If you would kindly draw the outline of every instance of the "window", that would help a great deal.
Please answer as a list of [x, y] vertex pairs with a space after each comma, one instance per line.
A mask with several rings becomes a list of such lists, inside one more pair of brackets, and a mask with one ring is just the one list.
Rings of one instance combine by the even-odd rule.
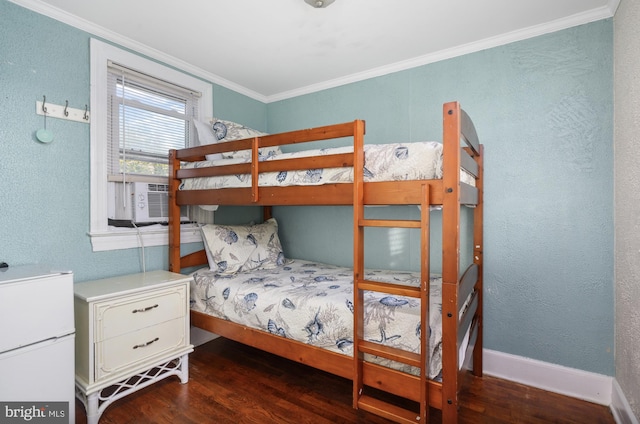
[[141, 74], [110, 61], [108, 65], [108, 107], [109, 179], [125, 181], [128, 174], [134, 181], [139, 176], [168, 177], [167, 151], [172, 148], [177, 149], [194, 144], [190, 121], [198, 116], [198, 99], [201, 93]]
[[[212, 116], [212, 88], [210, 84], [163, 65], [96, 40], [91, 39], [91, 223], [90, 234], [94, 251], [119, 249], [167, 244], [168, 240], [167, 227], [157, 225], [134, 228], [116, 227], [110, 224], [127, 221], [142, 222], [155, 222], [166, 220], [164, 205], [168, 171], [167, 153], [169, 149], [192, 145], [196, 141], [192, 120], [202, 116]], [[163, 200], [153, 214], [137, 214], [131, 193], [142, 188], [151, 190], [156, 199]], [[185, 242], [200, 241], [200, 236], [193, 226], [183, 225], [182, 238]]]

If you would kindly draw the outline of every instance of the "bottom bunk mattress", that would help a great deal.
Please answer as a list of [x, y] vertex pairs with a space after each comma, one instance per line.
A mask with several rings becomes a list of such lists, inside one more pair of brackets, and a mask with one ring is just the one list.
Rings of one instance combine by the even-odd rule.
[[[353, 271], [347, 268], [301, 260], [293, 260], [285, 265], [274, 269], [264, 269], [237, 273], [233, 275], [221, 275], [208, 270], [199, 270], [194, 273], [191, 291], [191, 309], [286, 338], [347, 355], [353, 355]], [[364, 295], [364, 339], [416, 353], [420, 351], [420, 303], [419, 299], [366, 291]], [[442, 359], [441, 352], [442, 329], [441, 316], [441, 277], [432, 275], [430, 282], [429, 348], [430, 352], [429, 377], [435, 379], [440, 377]], [[367, 270], [365, 278], [369, 280], [390, 282], [411, 286], [420, 286], [420, 274], [415, 272]], [[406, 372], [416, 374], [417, 370], [410, 366], [381, 358], [367, 357], [367, 360]]]

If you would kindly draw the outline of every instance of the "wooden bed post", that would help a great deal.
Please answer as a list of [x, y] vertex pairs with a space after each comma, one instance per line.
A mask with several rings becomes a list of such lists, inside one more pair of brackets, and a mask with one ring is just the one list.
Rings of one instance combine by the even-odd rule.
[[484, 189], [483, 185], [484, 179], [483, 171], [484, 151], [483, 145], [479, 145], [480, 155], [475, 158], [478, 165], [478, 177], [476, 186], [478, 189], [478, 199], [477, 204], [474, 210], [474, 238], [473, 261], [478, 267], [478, 281], [476, 285], [476, 290], [479, 297], [479, 304], [477, 313], [478, 319], [478, 331], [473, 353], [473, 372], [475, 376], [481, 377], [483, 373], [483, 357], [482, 353], [483, 343], [483, 253], [484, 246], [483, 241], [483, 195]]
[[362, 311], [364, 300], [363, 291], [358, 289], [358, 281], [364, 277], [364, 227], [360, 224], [364, 217], [364, 188], [363, 184], [364, 172], [364, 146], [363, 131], [359, 133], [356, 125], [354, 140], [353, 201], [353, 223], [354, 227], [353, 242], [354, 251], [353, 262], [354, 305], [353, 350], [354, 361], [353, 380], [353, 407], [358, 409], [358, 402], [363, 391], [363, 362], [364, 354], [358, 350], [358, 342], [363, 338], [363, 329]]
[[177, 170], [180, 168], [180, 162], [176, 156], [176, 150], [172, 149], [169, 152], [169, 193], [168, 197], [169, 217], [168, 225], [169, 239], [169, 271], [179, 273], [181, 269], [181, 255], [180, 248], [181, 244], [180, 237], [180, 207], [177, 203], [176, 197], [178, 192], [180, 182], [176, 177]]
[[442, 366], [443, 391], [442, 408], [443, 423], [457, 423], [458, 395], [457, 390], [459, 386], [458, 371], [458, 296], [460, 240], [460, 156], [461, 110], [458, 102], [450, 102], [443, 105], [443, 186], [442, 239], [443, 258], [442, 269], [442, 331], [443, 335], [442, 354], [443, 359]]
[[263, 221], [267, 221], [268, 219], [272, 218], [272, 206], [263, 206]]
[[429, 349], [429, 340], [430, 318], [430, 280], [431, 276], [430, 255], [430, 241], [431, 227], [430, 220], [431, 216], [430, 205], [430, 194], [429, 185], [422, 185], [422, 202], [420, 206], [420, 228], [421, 240], [420, 247], [421, 253], [420, 258], [421, 282], [420, 289], [421, 317], [420, 323], [421, 327], [420, 364], [420, 402], [419, 400], [420, 421], [424, 423], [429, 423], [430, 390], [429, 384], [429, 366], [431, 359], [431, 353]]

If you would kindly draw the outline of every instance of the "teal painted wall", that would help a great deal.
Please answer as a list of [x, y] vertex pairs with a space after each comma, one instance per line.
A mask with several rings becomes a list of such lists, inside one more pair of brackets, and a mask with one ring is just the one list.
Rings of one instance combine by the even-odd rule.
[[[474, 120], [481, 142], [486, 146], [484, 278], [485, 286], [485, 348], [613, 376], [613, 116], [612, 21], [606, 20], [416, 68], [267, 105], [270, 133], [356, 119], [366, 119], [367, 143], [441, 139], [441, 106], [445, 102], [457, 99]], [[318, 208], [279, 208], [274, 212], [280, 223], [285, 252], [294, 256], [348, 265], [352, 259], [352, 223], [351, 208]], [[366, 239], [373, 253], [367, 256], [369, 266], [417, 266], [418, 239], [403, 232], [400, 237], [410, 242], [388, 261], [389, 240], [397, 240], [398, 234], [385, 234]], [[402, 213], [417, 216], [417, 209], [413, 208]], [[372, 214], [385, 213], [377, 208]], [[436, 213], [434, 226], [440, 222]]]
[[[441, 107], [444, 102], [458, 99], [475, 121], [480, 138], [486, 147], [485, 266], [485, 348], [613, 376], [613, 261], [612, 22], [607, 20], [397, 73], [266, 105], [214, 84], [214, 115], [272, 132], [360, 119], [367, 120], [367, 143], [441, 139]], [[35, 140], [34, 132], [43, 126], [43, 117], [35, 114], [35, 102], [46, 95], [49, 102], [80, 107], [89, 102], [89, 34], [26, 10], [6, 0], [0, 0], [0, 143], [3, 155], [0, 165], [0, 260], [13, 264], [42, 263], [73, 270], [78, 281], [141, 271], [140, 253], [136, 250], [93, 253], [89, 235], [89, 128], [86, 124], [49, 119], [46, 126], [56, 135], [53, 143], [44, 146]], [[275, 208], [286, 252], [291, 256], [344, 264], [351, 263], [351, 212], [350, 208]], [[369, 266], [417, 267], [416, 236], [407, 232], [371, 234]], [[244, 222], [261, 217], [255, 209], [221, 208], [215, 218], [220, 222]], [[146, 269], [167, 268], [167, 248], [146, 248]], [[414, 216], [417, 208], [376, 208], [367, 212], [376, 216], [388, 213]], [[390, 240], [399, 242], [391, 253]]]
[[[40, 263], [74, 271], [76, 282], [142, 271], [141, 253], [136, 249], [93, 253], [89, 236], [90, 208], [89, 124], [50, 118], [46, 127], [53, 132], [55, 138], [51, 144], [40, 144], [33, 134], [44, 125], [43, 117], [35, 114], [35, 103], [46, 94], [47, 102], [64, 105], [67, 99], [71, 107], [81, 108], [90, 101], [90, 71], [89, 46], [90, 34], [30, 11], [5, 0], [0, 0], [0, 142], [2, 153], [0, 164], [0, 179], [3, 183], [0, 192], [0, 260], [13, 265]], [[214, 84], [214, 111], [219, 117], [243, 122], [258, 129], [266, 129], [266, 105]], [[167, 247], [146, 247], [145, 264], [147, 270], [168, 268]], [[196, 248], [195, 244], [184, 247], [185, 253]]]

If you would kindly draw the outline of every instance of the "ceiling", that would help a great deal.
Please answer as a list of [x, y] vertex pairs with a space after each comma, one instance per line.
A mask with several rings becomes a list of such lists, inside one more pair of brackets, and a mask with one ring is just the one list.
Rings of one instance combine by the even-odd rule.
[[409, 68], [613, 16], [619, 0], [337, 0], [327, 8], [315, 9], [301, 0], [188, 0], [159, 2], [155, 0], [10, 0], [16, 3], [190, 72], [231, 89], [265, 102], [278, 100], [400, 70]]

